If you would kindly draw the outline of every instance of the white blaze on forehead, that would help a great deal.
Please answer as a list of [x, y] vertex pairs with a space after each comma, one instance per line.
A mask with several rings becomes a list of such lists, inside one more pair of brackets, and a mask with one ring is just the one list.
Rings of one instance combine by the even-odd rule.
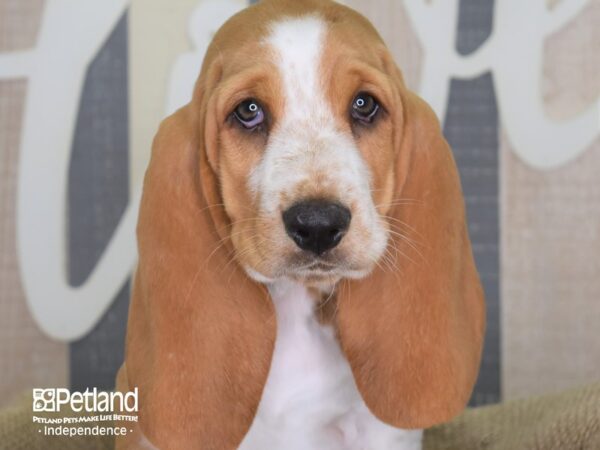
[[274, 50], [285, 93], [286, 113], [284, 120], [301, 116], [307, 118], [317, 114], [324, 116], [326, 107], [322, 93], [319, 69], [326, 30], [326, 25], [323, 20], [315, 16], [302, 17], [304, 18], [289, 19], [275, 23], [272, 27], [272, 31], [267, 40], [268, 45]]

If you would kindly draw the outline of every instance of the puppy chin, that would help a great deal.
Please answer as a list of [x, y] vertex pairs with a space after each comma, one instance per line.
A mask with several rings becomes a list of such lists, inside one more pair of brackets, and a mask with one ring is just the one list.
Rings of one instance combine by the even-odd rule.
[[288, 277], [295, 281], [304, 285], [309, 288], [314, 288], [320, 290], [329, 290], [336, 285], [341, 278], [339, 275], [323, 273], [305, 273], [301, 274], [293, 274]]
[[328, 290], [332, 288], [339, 282], [344, 279], [360, 279], [369, 275], [372, 271], [374, 267], [356, 268], [346, 268], [342, 265], [339, 267], [331, 267], [328, 269], [321, 270], [317, 268], [313, 269], [307, 269], [295, 271], [287, 274], [287, 278], [303, 284], [308, 287], [312, 288]]
[[266, 285], [275, 283], [278, 281], [287, 279], [304, 285], [307, 287], [320, 289], [325, 288], [329, 289], [335, 286], [340, 280], [347, 279], [357, 280], [367, 277], [373, 270], [376, 265], [370, 259], [360, 258], [364, 260], [358, 262], [356, 255], [335, 254], [320, 258], [307, 258], [305, 254], [297, 252], [288, 258], [287, 263], [283, 263], [287, 270], [271, 270], [267, 273], [244, 262], [242, 266], [246, 273], [252, 280]]
[[246, 265], [243, 266], [243, 267], [248, 276], [255, 281], [264, 284], [272, 284], [279, 280], [286, 279], [295, 281], [309, 287], [319, 288], [330, 287], [336, 284], [341, 277], [338, 275], [314, 272], [292, 273], [286, 274], [286, 276], [274, 278], [269, 277], [258, 271]]

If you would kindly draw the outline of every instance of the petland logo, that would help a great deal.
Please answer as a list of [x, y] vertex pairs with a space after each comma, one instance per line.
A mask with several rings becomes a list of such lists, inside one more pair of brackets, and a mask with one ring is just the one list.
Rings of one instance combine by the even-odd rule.
[[87, 388], [85, 392], [72, 392], [65, 388], [33, 389], [33, 412], [60, 412], [63, 406], [68, 405], [71, 411], [77, 412], [86, 411], [84, 412], [103, 413], [123, 412], [134, 413], [138, 411], [138, 388], [136, 387], [134, 391], [125, 393], [98, 391], [96, 387], [91, 391]]

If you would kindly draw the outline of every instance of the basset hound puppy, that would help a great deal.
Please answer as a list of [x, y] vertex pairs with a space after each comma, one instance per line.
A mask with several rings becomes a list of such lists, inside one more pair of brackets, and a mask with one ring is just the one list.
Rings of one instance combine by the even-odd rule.
[[484, 301], [468, 235], [460, 183], [452, 153], [429, 106], [406, 88], [401, 73], [374, 27], [355, 11], [328, 0], [264, 0], [231, 18], [216, 34], [207, 54], [190, 103], [161, 123], [145, 179], [137, 232], [139, 256], [129, 315], [125, 360], [118, 377], [119, 390], [139, 389], [139, 421], [133, 433], [117, 443], [122, 448], [199, 449], [215, 450], [420, 449], [421, 429], [451, 419], [465, 407], [478, 373], [484, 330]]

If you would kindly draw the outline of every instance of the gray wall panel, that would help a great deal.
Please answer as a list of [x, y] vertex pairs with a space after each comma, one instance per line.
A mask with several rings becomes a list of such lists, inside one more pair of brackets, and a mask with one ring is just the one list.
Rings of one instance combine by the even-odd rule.
[[452, 80], [447, 116], [443, 130], [453, 150], [461, 177], [467, 209], [468, 220], [474, 255], [486, 295], [487, 311], [487, 328], [482, 366], [472, 401], [475, 405], [499, 401], [500, 389], [499, 316], [499, 227], [498, 180], [498, 117], [491, 74], [485, 74], [475, 80]]
[[[124, 15], [89, 67], [82, 94], [69, 171], [68, 206], [69, 240], [69, 280], [74, 286], [83, 283], [97, 262], [116, 227], [128, 202], [128, 174], [127, 35], [127, 15]], [[127, 282], [95, 329], [82, 339], [70, 345], [70, 365], [71, 387], [82, 390], [87, 387], [112, 388], [116, 371], [123, 360], [123, 347], [129, 295]]]
[[[447, 112], [444, 125], [444, 133], [452, 146], [461, 177], [465, 197], [470, 233], [476, 262], [486, 295], [487, 311], [487, 326], [482, 364], [478, 381], [470, 404], [477, 405], [500, 401], [500, 309], [499, 273], [500, 269], [499, 250], [499, 159], [498, 112], [492, 75], [488, 73], [471, 80], [452, 80]], [[490, 35], [492, 28], [494, 0], [460, 0], [456, 47], [458, 52], [465, 55], [476, 50]]]
[[493, 14], [494, 0], [460, 0], [459, 9], [456, 49], [461, 54], [466, 55], [476, 50], [491, 35], [493, 24]]

